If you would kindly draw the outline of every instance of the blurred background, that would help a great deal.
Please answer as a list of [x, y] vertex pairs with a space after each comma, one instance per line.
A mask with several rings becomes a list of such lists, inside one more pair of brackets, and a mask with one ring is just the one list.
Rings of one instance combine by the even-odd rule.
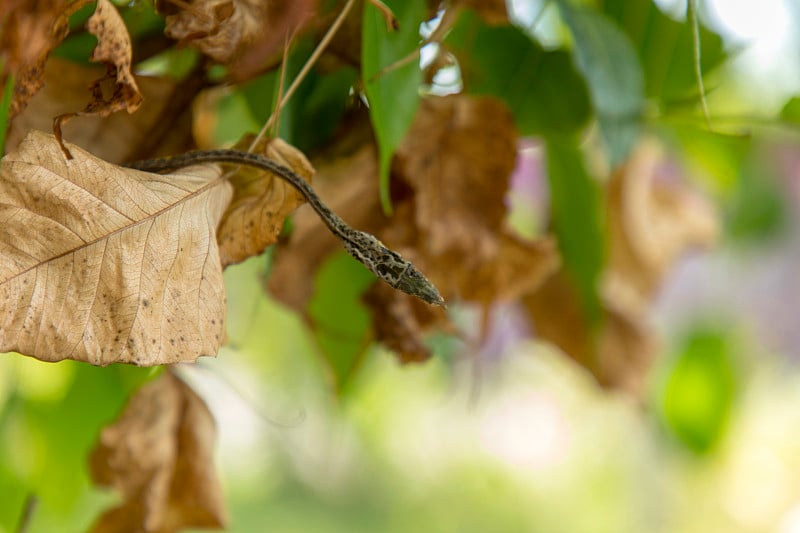
[[[638, 169], [667, 184], [691, 182], [692, 195], [678, 195], [688, 230], [705, 246], [670, 260], [646, 316], [647, 341], [636, 346], [654, 346], [651, 366], [635, 375], [635, 387], [608, 387], [527, 324], [524, 307], [513, 303], [491, 307], [487, 337], [478, 339], [482, 313], [472, 306], [455, 304], [450, 311], [459, 333], [429, 337], [434, 356], [422, 365], [401, 365], [387, 350], [371, 346], [346, 386], [333, 386], [316, 338], [300, 317], [253, 287], [253, 279], [269, 272], [270, 257], [258, 257], [226, 270], [229, 343], [217, 357], [177, 369], [209, 405], [219, 427], [217, 459], [230, 515], [230, 531], [321, 532], [423, 531], [664, 532], [800, 532], [800, 330], [797, 323], [800, 277], [800, 101], [800, 5], [792, 0], [710, 0], [700, 3], [699, 15], [705, 26], [721, 35], [728, 58], [705, 83], [715, 128], [736, 134], [702, 134], [674, 123], [672, 146], [654, 142], [637, 147]], [[72, 362], [48, 364], [15, 355], [0, 357], [0, 531], [14, 531], [30, 494], [38, 496], [29, 531], [82, 531], [116, 496], [90, 486], [84, 460], [101, 426], [114, 418], [134, 389], [157, 371], [125, 367], [101, 369]], [[521, 234], [536, 234], [547, 222], [542, 144], [533, 136], [521, 142], [510, 198], [511, 222]], [[552, 8], [535, 1], [516, 0], [508, 3], [518, 24], [554, 46], [564, 40]], [[257, 123], [235, 94], [218, 104], [227, 106], [214, 135], [220, 140], [237, 138], [246, 125]], [[357, 302], [341, 314], [335, 335], [347, 337], [368, 321], [364, 305]], [[685, 1], [659, 0], [659, 8], [677, 21], [686, 16]], [[346, 267], [347, 257], [337, 254], [321, 265], [320, 278]]]

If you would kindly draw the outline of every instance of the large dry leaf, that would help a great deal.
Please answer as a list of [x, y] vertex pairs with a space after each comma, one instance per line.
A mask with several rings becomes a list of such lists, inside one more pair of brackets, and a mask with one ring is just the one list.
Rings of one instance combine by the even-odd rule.
[[217, 225], [231, 197], [230, 186], [210, 168], [196, 169], [196, 173], [162, 176], [115, 167], [71, 145], [74, 160], [66, 160], [52, 136], [32, 131], [14, 152], [2, 158], [0, 190], [0, 303], [0, 351], [15, 351], [47, 361], [74, 359], [101, 365], [118, 362], [152, 365], [194, 360], [201, 355], [216, 355], [224, 336], [224, 287], [215, 234]]
[[[74, 116], [96, 115], [105, 116], [124, 109], [131, 113], [135, 112], [142, 103], [142, 97], [131, 71], [132, 55], [132, 47], [129, 34], [123, 20], [110, 0], [97, 0], [96, 10], [87, 23], [87, 29], [99, 39], [90, 59], [107, 65], [107, 74], [96, 80], [91, 86], [92, 99], [81, 112], [64, 114], [56, 119], [56, 131], [58, 132], [62, 124]], [[110, 98], [104, 95], [103, 85], [110, 80], [113, 84]]]
[[[286, 217], [305, 201], [304, 197], [292, 186], [284, 180], [276, 177], [272, 173], [250, 167], [230, 165], [238, 170], [228, 179], [234, 187], [234, 197], [222, 220], [217, 234], [220, 247], [220, 257], [223, 267], [240, 262], [251, 256], [259, 254], [268, 246], [276, 242]], [[314, 171], [307, 159], [299, 150], [279, 139], [270, 139], [260, 143], [255, 150], [293, 170], [299, 175], [309, 181], [313, 175]], [[239, 144], [249, 145], [249, 137]]]
[[510, 114], [501, 102], [492, 98], [456, 95], [445, 97], [431, 97], [424, 99], [409, 133], [398, 150], [394, 176], [407, 181], [414, 192], [413, 201], [397, 207], [395, 218], [380, 237], [418, 263], [447, 299], [462, 299], [479, 302], [487, 306], [495, 300], [513, 300], [533, 289], [556, 270], [560, 262], [556, 247], [548, 238], [530, 243], [516, 237], [506, 228], [507, 208], [506, 199], [511, 175], [516, 163], [516, 134]]
[[90, 459], [91, 476], [95, 483], [116, 489], [122, 495], [122, 503], [101, 516], [91, 529], [95, 533], [122, 533], [132, 531], [167, 533], [187, 528], [222, 528], [226, 520], [222, 490], [213, 465], [213, 449], [216, 433], [214, 421], [204, 402], [184, 383], [169, 371], [143, 387], [132, 398], [118, 421], [103, 430]]
[[3, 59], [3, 74], [12, 73], [15, 77], [14, 94], [10, 110], [11, 118], [23, 110], [29, 101], [41, 88], [43, 84], [44, 66], [51, 51], [64, 40], [69, 30], [68, 19], [70, 15], [90, 1], [88, 0], [75, 0], [69, 3], [65, 0], [41, 0], [33, 2], [29, 0], [8, 0], [0, 3], [0, 55]]
[[454, 251], [464, 254], [468, 266], [497, 255], [500, 246], [498, 238], [506, 213], [505, 198], [516, 159], [516, 133], [510, 111], [495, 98], [453, 95], [445, 97], [430, 97], [423, 99], [414, 122], [396, 154], [396, 171], [415, 189], [415, 223], [425, 237], [420, 243], [428, 254], [435, 256]]

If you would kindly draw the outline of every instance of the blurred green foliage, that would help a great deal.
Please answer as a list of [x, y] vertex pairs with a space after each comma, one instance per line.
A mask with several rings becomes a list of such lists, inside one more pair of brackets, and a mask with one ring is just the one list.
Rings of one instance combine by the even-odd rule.
[[[392, 155], [409, 129], [419, 105], [419, 87], [423, 76], [414, 52], [420, 44], [419, 26], [427, 17], [428, 10], [425, 0], [388, 0], [384, 3], [395, 13], [399, 27], [393, 31], [387, 28], [387, 22], [383, 14], [373, 5], [367, 3], [364, 8], [362, 31], [362, 58], [361, 73], [365, 91], [369, 101], [369, 110], [379, 149], [379, 176], [381, 201], [385, 212], [391, 213], [391, 200], [389, 196], [389, 173]], [[407, 59], [410, 54], [413, 60], [402, 63], [397, 63]]]
[[720, 331], [697, 329], [690, 334], [683, 345], [677, 352], [664, 380], [663, 389], [659, 395], [663, 420], [674, 436], [689, 449], [698, 453], [709, 453], [720, 440], [729, 421], [739, 381], [730, 336], [726, 331]]
[[573, 49], [576, 66], [586, 81], [591, 95], [595, 113], [611, 164], [615, 166], [623, 162], [638, 138], [640, 117], [644, 107], [644, 91], [642, 70], [630, 40], [614, 23], [595, 10], [571, 6], [567, 1], [558, 3], [564, 21], [571, 31], [575, 44]]
[[324, 262], [318, 271], [315, 284], [316, 290], [308, 306], [308, 312], [316, 340], [332, 372], [336, 389], [340, 394], [345, 391], [350, 380], [357, 371], [370, 341], [370, 316], [360, 297], [367, 288], [376, 281], [374, 276], [361, 264], [342, 250]]
[[446, 37], [445, 44], [458, 58], [464, 90], [469, 94], [492, 95], [504, 101], [514, 115], [516, 125], [522, 135], [534, 135], [575, 132], [586, 125], [591, 113], [586, 85], [573, 66], [568, 53], [563, 50], [545, 51], [541, 45], [515, 26], [489, 26], [474, 12], [464, 11]]
[[584, 305], [586, 315], [592, 324], [596, 326], [601, 316], [601, 306], [598, 294], [598, 281], [604, 265], [605, 245], [600, 188], [588, 173], [583, 162], [583, 155], [572, 138], [552, 136], [547, 138], [546, 164], [551, 196], [552, 221], [564, 263], [574, 280]]
[[28, 496], [35, 495], [39, 501], [33, 520], [34, 531], [80, 530], [91, 524], [92, 516], [108, 501], [99, 499], [90, 485], [86, 468], [88, 455], [98, 437], [101, 428], [114, 420], [131, 392], [158, 373], [158, 369], [147, 369], [121, 365], [100, 368], [81, 363], [66, 361], [56, 364], [43, 363], [16, 355], [5, 355], [0, 361], [0, 440], [0, 495], [0, 530], [13, 531]]

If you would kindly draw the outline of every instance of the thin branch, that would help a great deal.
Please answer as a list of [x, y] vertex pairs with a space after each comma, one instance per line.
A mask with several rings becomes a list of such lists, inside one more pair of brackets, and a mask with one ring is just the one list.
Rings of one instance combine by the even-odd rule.
[[379, 0], [368, 0], [370, 4], [371, 4], [380, 11], [384, 18], [387, 26], [387, 31], [391, 31], [399, 29], [399, 23], [390, 8], [383, 3]]
[[16, 529], [16, 533], [24, 533], [28, 531], [34, 513], [38, 504], [38, 498], [35, 493], [30, 493], [26, 498], [20, 519]]
[[701, 47], [699, 31], [699, 24], [696, 11], [696, 0], [688, 0], [687, 9], [692, 30], [693, 42], [695, 75], [697, 80], [700, 97], [701, 105], [708, 129], [713, 130], [703, 81], [701, 65]]
[[313, 65], [314, 65], [343, 23], [347, 15], [354, 5], [355, 0], [348, 0], [340, 13], [294, 80], [272, 114], [262, 127], [258, 134], [251, 144], [248, 151], [252, 151], [257, 144], [264, 136], [276, 118], [276, 114], [282, 109], [307, 75]]

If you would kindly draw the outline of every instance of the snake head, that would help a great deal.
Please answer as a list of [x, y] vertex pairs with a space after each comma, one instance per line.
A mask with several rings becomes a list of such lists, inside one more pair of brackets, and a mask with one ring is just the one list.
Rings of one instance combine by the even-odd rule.
[[388, 248], [379, 240], [371, 234], [354, 230], [344, 242], [345, 250], [367, 267], [371, 272], [394, 288], [421, 299], [429, 304], [447, 307], [444, 300], [434, 285], [411, 263], [395, 252]]
[[393, 287], [411, 295], [415, 296], [432, 305], [437, 305], [446, 308], [446, 304], [443, 298], [439, 293], [436, 287], [420, 272], [416, 269], [412, 263], [406, 261], [406, 269], [400, 276]]

